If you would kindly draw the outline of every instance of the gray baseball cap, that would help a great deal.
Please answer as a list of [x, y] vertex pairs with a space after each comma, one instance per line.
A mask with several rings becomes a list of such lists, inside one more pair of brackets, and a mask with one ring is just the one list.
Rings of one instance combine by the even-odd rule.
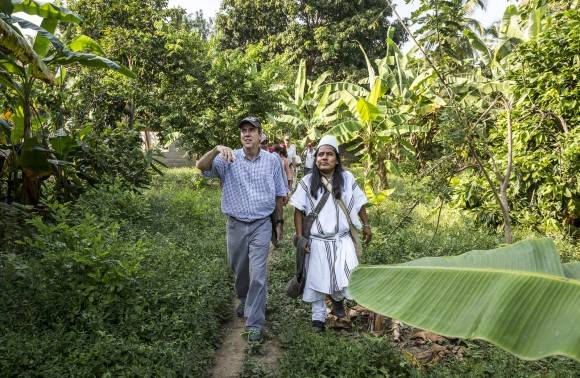
[[258, 118], [257, 117], [249, 116], [243, 119], [238, 123], [238, 127], [240, 127], [244, 124], [248, 123], [257, 128], [261, 131], [262, 129], [261, 124]]

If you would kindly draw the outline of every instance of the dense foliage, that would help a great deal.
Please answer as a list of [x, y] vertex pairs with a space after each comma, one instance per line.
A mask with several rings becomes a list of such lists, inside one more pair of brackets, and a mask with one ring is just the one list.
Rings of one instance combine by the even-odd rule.
[[520, 113], [516, 124], [518, 128], [515, 146], [516, 163], [518, 167], [518, 180], [521, 184], [513, 195], [518, 210], [532, 218], [526, 221], [531, 224], [542, 224], [551, 228], [561, 223], [567, 227], [580, 227], [580, 196], [578, 176], [580, 169], [580, 110], [579, 106], [580, 88], [577, 81], [580, 76], [580, 11], [572, 10], [556, 15], [552, 26], [542, 33], [539, 38], [521, 46], [516, 51], [514, 57], [515, 68], [511, 74], [515, 83], [516, 95], [525, 100], [515, 109]]
[[36, 230], [35, 234], [17, 243], [2, 246], [0, 253], [0, 306], [3, 310], [0, 322], [0, 369], [4, 375], [81, 376], [112, 374], [118, 376], [204, 376], [219, 337], [219, 327], [230, 306], [231, 285], [223, 253], [225, 246], [221, 233], [224, 225], [219, 213], [219, 195], [215, 190], [202, 187], [194, 190], [187, 174], [169, 173], [144, 195], [122, 189], [117, 184], [86, 192], [75, 205], [51, 204], [52, 218], [47, 221], [35, 216], [28, 224]]
[[[261, 118], [272, 141], [290, 133], [298, 146], [330, 132], [342, 141], [347, 164], [356, 174], [369, 199], [375, 239], [361, 260], [374, 264], [395, 264], [426, 256], [455, 255], [475, 248], [491, 249], [502, 241], [497, 229], [503, 228], [505, 243], [528, 237], [555, 237], [563, 261], [580, 259], [578, 244], [580, 221], [580, 110], [580, 10], [578, 1], [531, 0], [507, 7], [502, 20], [486, 30], [470, 17], [487, 2], [475, 0], [420, 0], [418, 10], [405, 22], [394, 19], [389, 0], [354, 1], [225, 0], [215, 22], [169, 7], [167, 0], [71, 0], [63, 7], [34, 0], [0, 1], [0, 309], [0, 370], [7, 375], [53, 376], [118, 375], [205, 376], [219, 338], [219, 326], [229, 314], [231, 295], [217, 191], [190, 179], [195, 173], [159, 170], [156, 151], [142, 147], [142, 133], [156, 132], [162, 143], [175, 140], [192, 155], [199, 155], [218, 144], [239, 147], [238, 120], [250, 113]], [[406, 350], [402, 353], [387, 340], [368, 337], [363, 323], [345, 337], [331, 333], [316, 335], [307, 330], [307, 308], [285, 297], [283, 287], [292, 272], [293, 256], [284, 242], [273, 260], [269, 326], [286, 351], [276, 372], [263, 372], [248, 357], [243, 375], [322, 376], [412, 376], [568, 375], [580, 367], [562, 358], [528, 364], [482, 343], [456, 341], [465, 350], [464, 359], [449, 358], [421, 369]], [[18, 17], [16, 11], [41, 16], [40, 26]], [[400, 49], [406, 39], [418, 42], [410, 50]], [[153, 180], [153, 172], [166, 174]]]
[[286, 58], [264, 59], [259, 46], [249, 48], [245, 51], [222, 51], [213, 40], [207, 40], [208, 23], [185, 14], [185, 10], [167, 8], [166, 3], [157, 1], [116, 3], [111, 7], [107, 1], [75, 0], [70, 6], [91, 21], [78, 27], [84, 32], [91, 35], [100, 42], [106, 52], [128, 65], [139, 77], [131, 84], [107, 74], [100, 76], [86, 72], [81, 76], [72, 89], [76, 95], [69, 97], [75, 123], [84, 123], [88, 117], [101, 129], [125, 119], [129, 129], [157, 131], [162, 139], [174, 139], [177, 132], [183, 135], [180, 142], [193, 153], [202, 153], [219, 142], [231, 144], [236, 142], [236, 121], [248, 114], [264, 117], [267, 111], [275, 106], [275, 93], [268, 91], [272, 83], [286, 80]]
[[[374, 202], [385, 199], [388, 185], [387, 174], [414, 174], [430, 176], [433, 186], [432, 191], [438, 192], [443, 202], [450, 201], [475, 213], [480, 223], [495, 227], [503, 227], [507, 243], [512, 241], [512, 224], [521, 224], [547, 232], [577, 235], [578, 219], [578, 149], [576, 105], [577, 69], [577, 10], [562, 11], [565, 7], [545, 3], [527, 4], [520, 9], [513, 5], [508, 7], [501, 22], [486, 31], [467, 16], [483, 3], [475, 1], [434, 1], [423, 1], [411, 18], [420, 28], [412, 34], [419, 45], [405, 53], [398, 50], [395, 40], [387, 38], [382, 59], [366, 59], [368, 75], [357, 82], [327, 82], [327, 74], [299, 80], [303, 68], [299, 67], [294, 93], [304, 92], [303, 98], [287, 96], [275, 126], [292, 130], [296, 135], [313, 139], [326, 132], [333, 133], [354, 152], [365, 171], [365, 190]], [[359, 56], [366, 58], [364, 47]], [[556, 75], [552, 71], [562, 66]]]
[[[358, 43], [362, 45], [372, 59], [380, 57], [390, 23], [388, 19], [392, 12], [388, 1], [382, 0], [346, 1], [314, 1], [264, 0], [256, 1], [234, 0], [224, 0], [216, 20], [216, 30], [223, 48], [243, 48], [250, 44], [260, 43], [264, 45], [269, 56], [286, 52], [297, 62], [303, 58], [307, 63], [309, 72], [317, 74], [329, 70], [335, 78], [352, 77], [354, 71], [364, 69], [365, 62], [358, 52]], [[399, 43], [403, 38], [402, 31], [399, 27], [395, 40]]]
[[[530, 2], [508, 8], [501, 23], [486, 31], [470, 17], [484, 2], [423, 0], [409, 21], [419, 27], [413, 34], [427, 57], [417, 54], [417, 49], [402, 53], [398, 48], [402, 25], [388, 30], [390, 9], [386, 2], [338, 3], [268, 1], [261, 3], [237, 1], [224, 2], [216, 22], [216, 33], [208, 34], [212, 25], [198, 14], [190, 17], [182, 10], [168, 8], [166, 1], [128, 2], [111, 5], [103, 1], [76, 0], [69, 4], [85, 21], [63, 27], [63, 39], [72, 40], [82, 34], [84, 40], [74, 40], [79, 51], [106, 54], [133, 71], [134, 80], [112, 71], [97, 71], [76, 67], [61, 71], [58, 85], [38, 92], [37, 105], [48, 117], [35, 123], [59, 144], [50, 145], [48, 140], [31, 139], [22, 151], [35, 151], [35, 143], [42, 143], [54, 153], [55, 166], [42, 166], [34, 177], [32, 202], [29, 190], [21, 190], [24, 201], [37, 203], [49, 167], [54, 173], [48, 184], [57, 199], [73, 199], [89, 185], [118, 180], [132, 187], [145, 187], [156, 164], [154, 152], [140, 153], [138, 132], [156, 130], [163, 141], [177, 139], [192, 154], [200, 154], [219, 143], [231, 145], [237, 144], [236, 121], [250, 113], [266, 120], [266, 129], [277, 137], [289, 131], [302, 142], [330, 131], [347, 144], [365, 169], [365, 190], [374, 202], [384, 200], [389, 186], [388, 174], [430, 174], [442, 199], [474, 211], [482, 224], [504, 227], [507, 241], [511, 240], [511, 224], [523, 224], [550, 232], [574, 234], [578, 223], [577, 155], [578, 147], [575, 108], [577, 11], [556, 2]], [[19, 187], [10, 184], [12, 159], [2, 159], [5, 197], [12, 202]], [[8, 104], [5, 131], [18, 125], [24, 114]], [[302, 62], [295, 77], [291, 72], [300, 57]], [[552, 69], [556, 66], [567, 67], [554, 75]], [[361, 22], [369, 28], [353, 27]], [[336, 43], [325, 42], [330, 35]]]
[[[579, 363], [565, 358], [551, 358], [538, 361], [524, 361], [484, 342], [463, 340], [451, 341], [452, 345], [463, 348], [462, 357], [448, 356], [441, 359], [435, 356], [431, 363], [422, 363], [417, 360], [418, 351], [403, 343], [395, 347], [389, 336], [368, 337], [368, 319], [363, 317], [353, 321], [351, 330], [335, 329], [317, 335], [309, 329], [310, 309], [308, 303], [291, 299], [285, 295], [284, 288], [294, 269], [294, 256], [289, 241], [273, 253], [269, 309], [269, 328], [282, 345], [284, 353], [279, 365], [272, 371], [259, 366], [256, 357], [247, 356], [242, 377], [293, 377], [312, 376], [313, 371], [322, 376], [350, 377], [359, 376], [404, 376], [427, 377], [467, 376], [472, 377], [505, 376], [521, 377], [551, 375], [566, 376], [579, 368]], [[428, 256], [458, 255], [467, 250], [492, 248], [501, 242], [501, 235], [478, 226], [474, 218], [457, 209], [445, 208], [438, 218], [438, 197], [423, 192], [424, 186], [410, 179], [394, 179], [392, 185], [399, 189], [386, 201], [370, 209], [370, 222], [373, 226], [374, 240], [364, 251], [361, 261], [366, 264], [397, 264]], [[580, 259], [580, 248], [560, 239], [555, 242], [565, 262]], [[516, 233], [516, 239], [538, 236], [519, 229]], [[417, 198], [422, 198], [422, 205], [413, 206]], [[288, 211], [286, 215], [289, 221], [293, 212]]]
[[[89, 69], [110, 69], [125, 77], [134, 77], [133, 73], [123, 66], [103, 56], [103, 51], [89, 36], [77, 34], [63, 41], [56, 37], [57, 26], [75, 24], [83, 21], [81, 17], [67, 9], [48, 3], [41, 4], [31, 0], [24, 2], [3, 2], [0, 14], [0, 89], [3, 96], [0, 124], [0, 200], [9, 204], [13, 202], [37, 206], [43, 196], [42, 184], [51, 177], [59, 188], [69, 186], [73, 181], [87, 178], [75, 173], [75, 164], [68, 159], [70, 154], [83, 154], [81, 139], [70, 129], [64, 129], [66, 119], [62, 106], [63, 98], [62, 90], [66, 84], [68, 67], [83, 66]], [[42, 21], [39, 26], [12, 13], [22, 12], [32, 16], [41, 16]], [[35, 33], [32, 39], [25, 37], [22, 30]]]

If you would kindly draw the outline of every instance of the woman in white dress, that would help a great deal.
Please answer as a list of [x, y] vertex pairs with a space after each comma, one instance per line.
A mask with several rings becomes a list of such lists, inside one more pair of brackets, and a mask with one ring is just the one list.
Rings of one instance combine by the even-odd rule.
[[312, 304], [312, 326], [317, 331], [324, 331], [326, 318], [326, 294], [332, 298], [332, 313], [338, 317], [345, 317], [345, 312], [343, 302], [344, 298], [349, 298], [347, 288], [351, 271], [358, 265], [355, 248], [350, 232], [349, 223], [344, 212], [338, 204], [338, 199], [342, 198], [349, 212], [350, 217], [355, 227], [362, 230], [365, 242], [369, 242], [372, 236], [365, 208], [367, 198], [356, 182], [352, 173], [344, 170], [341, 164], [337, 139], [332, 136], [323, 136], [316, 149], [315, 162], [312, 173], [303, 177], [291, 199], [291, 203], [295, 208], [294, 220], [297, 240], [302, 238], [302, 218], [311, 212], [327, 190], [323, 181], [327, 180], [332, 186], [332, 192], [312, 226], [307, 247], [307, 272], [303, 300]]

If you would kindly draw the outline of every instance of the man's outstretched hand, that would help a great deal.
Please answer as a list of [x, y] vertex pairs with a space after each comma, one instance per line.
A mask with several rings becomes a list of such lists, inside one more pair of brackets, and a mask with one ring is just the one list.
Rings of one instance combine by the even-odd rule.
[[220, 145], [219, 144], [216, 148], [219, 153], [220, 158], [221, 158], [224, 162], [229, 163], [233, 162], [235, 159], [235, 157], [232, 149], [228, 147]]

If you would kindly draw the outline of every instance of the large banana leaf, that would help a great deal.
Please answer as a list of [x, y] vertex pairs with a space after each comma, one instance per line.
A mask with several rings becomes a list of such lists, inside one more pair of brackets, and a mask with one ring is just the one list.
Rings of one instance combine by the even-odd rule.
[[9, 17], [3, 17], [4, 21], [15, 23], [19, 24], [22, 28], [31, 30], [36, 32], [45, 39], [49, 42], [58, 50], [62, 50], [64, 47], [63, 43], [50, 32], [41, 26], [39, 26], [27, 20], [14, 16]]
[[303, 100], [306, 84], [306, 65], [305, 60], [301, 60], [300, 62], [298, 71], [295, 83], [295, 92], [294, 101], [297, 106], [300, 106]]
[[345, 82], [337, 82], [333, 83], [326, 84], [320, 88], [327, 86], [331, 86], [331, 96], [329, 97], [329, 101], [335, 101], [340, 98], [343, 91], [349, 92], [352, 96], [363, 97], [368, 95], [369, 91], [361, 86], [356, 84]]
[[372, 85], [374, 84], [376, 75], [373, 67], [362, 45], [358, 42], [357, 42], [364, 56], [367, 66], [368, 76], [368, 80], [371, 87], [368, 89], [372, 90]]
[[22, 169], [27, 175], [38, 178], [43, 177], [47, 177], [51, 175], [52, 171], [48, 161], [48, 151], [36, 137], [25, 138], [23, 145], [21, 154], [19, 158], [19, 164]]
[[136, 75], [131, 71], [125, 67], [111, 60], [94, 54], [86, 53], [77, 53], [65, 49], [62, 53], [46, 59], [44, 60], [52, 64], [68, 65], [70, 64], [77, 63], [87, 67], [106, 69], [111, 69], [131, 78], [136, 78]]
[[562, 265], [553, 243], [547, 239], [523, 241], [509, 246], [487, 251], [472, 251], [457, 257], [436, 257], [419, 259], [405, 264], [386, 266], [361, 266], [352, 273], [350, 290], [354, 298], [362, 305], [372, 310], [403, 321], [411, 325], [451, 337], [474, 338], [486, 340], [524, 359], [537, 359], [553, 355], [561, 355], [580, 360], [580, 280], [566, 278], [580, 275], [579, 266], [575, 263]]
[[78, 145], [72, 136], [64, 134], [62, 135], [58, 135], [54, 137], [50, 138], [50, 143], [53, 151], [56, 157], [60, 160], [64, 160], [68, 159], [70, 153], [78, 149]]
[[298, 127], [304, 124], [304, 120], [303, 120], [298, 117], [291, 115], [280, 115], [282, 116], [275, 117], [273, 118], [275, 122], [286, 123], [291, 125], [295, 127]]
[[362, 122], [367, 122], [365, 123], [371, 122], [378, 117], [380, 113], [377, 107], [363, 98], [359, 98], [356, 105], [356, 114]]
[[12, 0], [12, 12], [23, 12], [32, 15], [40, 16], [45, 19], [55, 19], [62, 22], [80, 23], [82, 19], [80, 16], [66, 8], [58, 6], [50, 2], [41, 2], [34, 0]]
[[315, 109], [313, 115], [313, 117], [320, 117], [323, 111], [327, 106], [330, 93], [331, 89], [328, 85], [323, 92]]
[[356, 133], [364, 126], [360, 122], [353, 120], [347, 120], [339, 123], [329, 130], [328, 133], [332, 135], [336, 136], [341, 143], [347, 143], [353, 140], [356, 136]]
[[372, 84], [371, 91], [367, 97], [367, 101], [372, 104], [376, 106], [378, 105], [378, 101], [381, 96], [385, 93], [385, 91], [382, 87], [382, 82], [380, 78], [376, 78], [374, 83]]
[[[36, 53], [41, 57], [45, 58], [49, 50], [49, 46], [52, 42], [41, 34], [37, 34], [34, 41], [33, 48]], [[50, 33], [54, 34], [59, 21], [55, 19], [44, 18], [42, 21], [40, 26], [45, 30]], [[61, 50], [62, 48], [58, 49]]]
[[46, 65], [33, 50], [24, 36], [17, 31], [13, 26], [1, 19], [0, 20], [0, 47], [9, 52], [19, 61], [25, 64], [31, 64], [34, 77], [35, 77], [48, 83], [52, 83], [54, 79], [52, 74]]
[[[327, 71], [322, 73], [319, 77], [312, 82], [309, 91], [315, 92], [315, 93], [322, 89], [321, 88], [321, 87], [326, 79], [331, 76], [331, 71]], [[321, 90], [324, 91], [324, 89]]]
[[86, 51], [97, 54], [103, 56], [105, 55], [105, 53], [100, 45], [93, 39], [88, 36], [84, 35], [80, 35], [69, 43], [69, 49], [74, 52], [81, 52]]

